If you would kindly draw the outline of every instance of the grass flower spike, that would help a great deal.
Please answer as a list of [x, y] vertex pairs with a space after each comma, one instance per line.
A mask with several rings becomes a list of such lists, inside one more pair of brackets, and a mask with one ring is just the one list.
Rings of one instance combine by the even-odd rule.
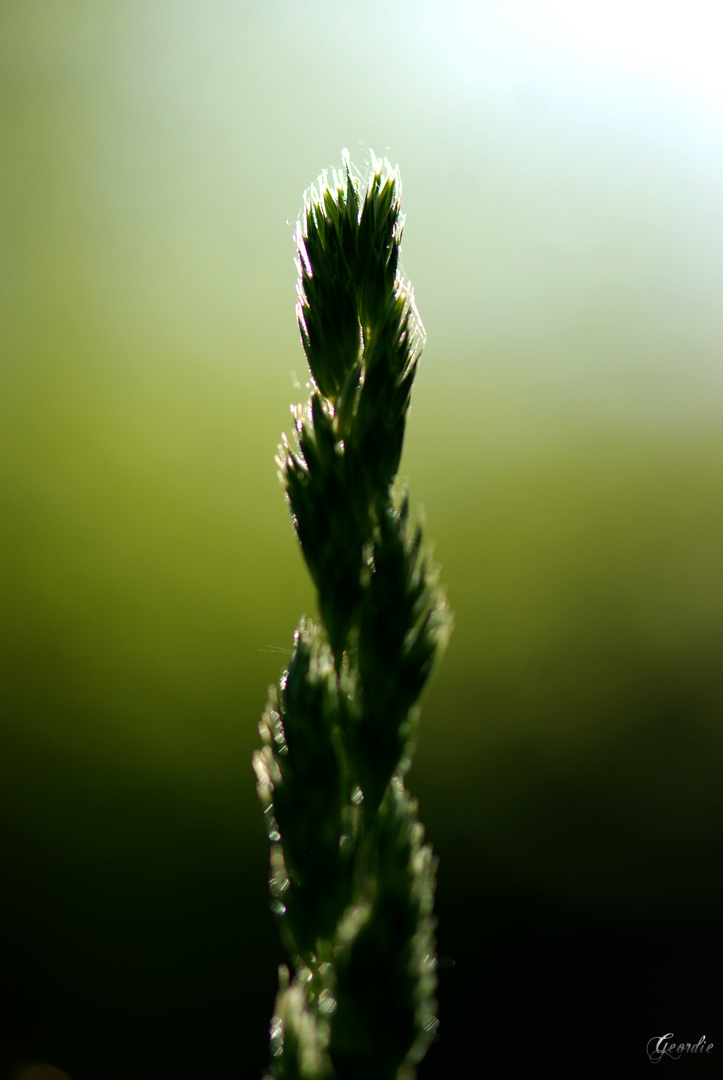
[[401, 188], [399, 172], [373, 158], [367, 182], [359, 183], [345, 152], [342, 171], [324, 175], [307, 193], [297, 229], [298, 321], [311, 376], [307, 404], [293, 409], [294, 435], [283, 441], [277, 460], [299, 542], [318, 595], [320, 622], [304, 618], [296, 631], [291, 662], [270, 697], [260, 725], [262, 744], [253, 759], [271, 847], [271, 900], [292, 970], [282, 966], [271, 1032], [269, 1073], [276, 1080], [410, 1080], [436, 1029], [436, 970], [433, 908], [435, 863], [404, 781], [414, 749], [420, 695], [450, 631], [451, 619], [418, 524], [411, 519], [406, 489], [397, 477], [411, 390], [425, 336], [410, 286], [400, 274]]

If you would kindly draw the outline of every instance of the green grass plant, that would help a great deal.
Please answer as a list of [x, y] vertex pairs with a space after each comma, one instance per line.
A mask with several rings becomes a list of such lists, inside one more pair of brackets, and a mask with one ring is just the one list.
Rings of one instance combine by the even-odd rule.
[[400, 273], [401, 185], [398, 171], [373, 157], [366, 182], [355, 176], [346, 151], [341, 171], [323, 175], [307, 193], [297, 227], [298, 321], [311, 376], [307, 404], [293, 408], [293, 438], [284, 438], [277, 460], [299, 542], [318, 596], [320, 621], [301, 618], [288, 668], [271, 692], [260, 726], [262, 745], [253, 759], [271, 847], [271, 900], [291, 965], [282, 967], [270, 1038], [270, 1075], [277, 1080], [409, 1080], [436, 1032], [436, 965], [433, 909], [436, 865], [404, 781], [415, 747], [419, 698], [449, 633], [452, 621], [418, 522], [412, 519], [406, 487], [398, 474], [411, 391], [425, 336], [410, 286]]

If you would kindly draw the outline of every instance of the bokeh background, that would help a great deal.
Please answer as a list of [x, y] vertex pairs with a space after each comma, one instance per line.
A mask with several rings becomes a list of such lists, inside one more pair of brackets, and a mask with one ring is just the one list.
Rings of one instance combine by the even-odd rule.
[[294, 318], [293, 229], [304, 189], [348, 147], [362, 172], [371, 149], [401, 165], [406, 219], [403, 259], [429, 336], [410, 411], [403, 470], [424, 513], [457, 622], [450, 647], [426, 700], [411, 781], [439, 863], [440, 1034], [419, 1075], [632, 1075], [650, 1067], [644, 1048], [654, 1034], [722, 1042], [720, 990], [723, 809], [723, 428], [723, 91], [714, 3], [467, 2], [171, 0], [5, 0], [0, 4], [2, 664], [2, 957], [1, 1071], [24, 1058], [48, 1061], [78, 1080], [261, 1077], [280, 952], [266, 899], [267, 845], [250, 764], [267, 687], [282, 670], [299, 615], [316, 607], [275, 474], [274, 451], [307, 376]]

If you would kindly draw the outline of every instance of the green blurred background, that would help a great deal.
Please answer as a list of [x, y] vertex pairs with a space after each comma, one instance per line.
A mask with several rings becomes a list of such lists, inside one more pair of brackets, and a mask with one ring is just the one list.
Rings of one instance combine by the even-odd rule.
[[711, 5], [524, 3], [278, 2], [261, 9], [242, 0], [3, 1], [0, 5], [2, 665], [2, 973], [12, 1002], [3, 1020], [1, 1070], [23, 1057], [50, 1060], [78, 1080], [261, 1077], [280, 952], [266, 899], [267, 847], [250, 764], [266, 689], [283, 667], [299, 615], [316, 608], [274, 469], [275, 446], [308, 377], [294, 319], [293, 229], [305, 187], [347, 147], [362, 170], [370, 148], [402, 167], [406, 223], [403, 258], [429, 336], [410, 413], [403, 470], [424, 513], [457, 621], [450, 647], [426, 700], [411, 784], [439, 858], [440, 1035], [419, 1076], [450, 1077], [479, 1052], [491, 1075], [599, 1075], [601, 1032], [621, 1076], [649, 1066], [645, 1042], [670, 1030], [688, 1041], [721, 1035], [720, 929], [723, 774], [723, 428], [723, 95]]

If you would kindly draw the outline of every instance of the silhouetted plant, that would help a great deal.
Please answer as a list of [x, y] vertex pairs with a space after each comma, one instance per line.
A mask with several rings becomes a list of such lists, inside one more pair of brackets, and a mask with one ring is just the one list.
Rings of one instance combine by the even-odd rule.
[[400, 275], [399, 258], [402, 227], [399, 172], [373, 157], [366, 185], [354, 177], [346, 151], [341, 172], [323, 176], [306, 194], [297, 230], [298, 321], [311, 375], [307, 404], [293, 409], [294, 435], [282, 443], [277, 460], [299, 541], [318, 594], [321, 623], [303, 618], [296, 632], [291, 662], [271, 694], [259, 728], [263, 744], [253, 759], [271, 845], [271, 898], [294, 973], [282, 966], [271, 1032], [271, 1075], [278, 1080], [394, 1080], [412, 1077], [436, 1030], [434, 917], [435, 862], [403, 780], [411, 762], [418, 719], [418, 699], [450, 631], [450, 616], [418, 524], [411, 521], [406, 488], [397, 478], [411, 389], [425, 336], [410, 286]]

